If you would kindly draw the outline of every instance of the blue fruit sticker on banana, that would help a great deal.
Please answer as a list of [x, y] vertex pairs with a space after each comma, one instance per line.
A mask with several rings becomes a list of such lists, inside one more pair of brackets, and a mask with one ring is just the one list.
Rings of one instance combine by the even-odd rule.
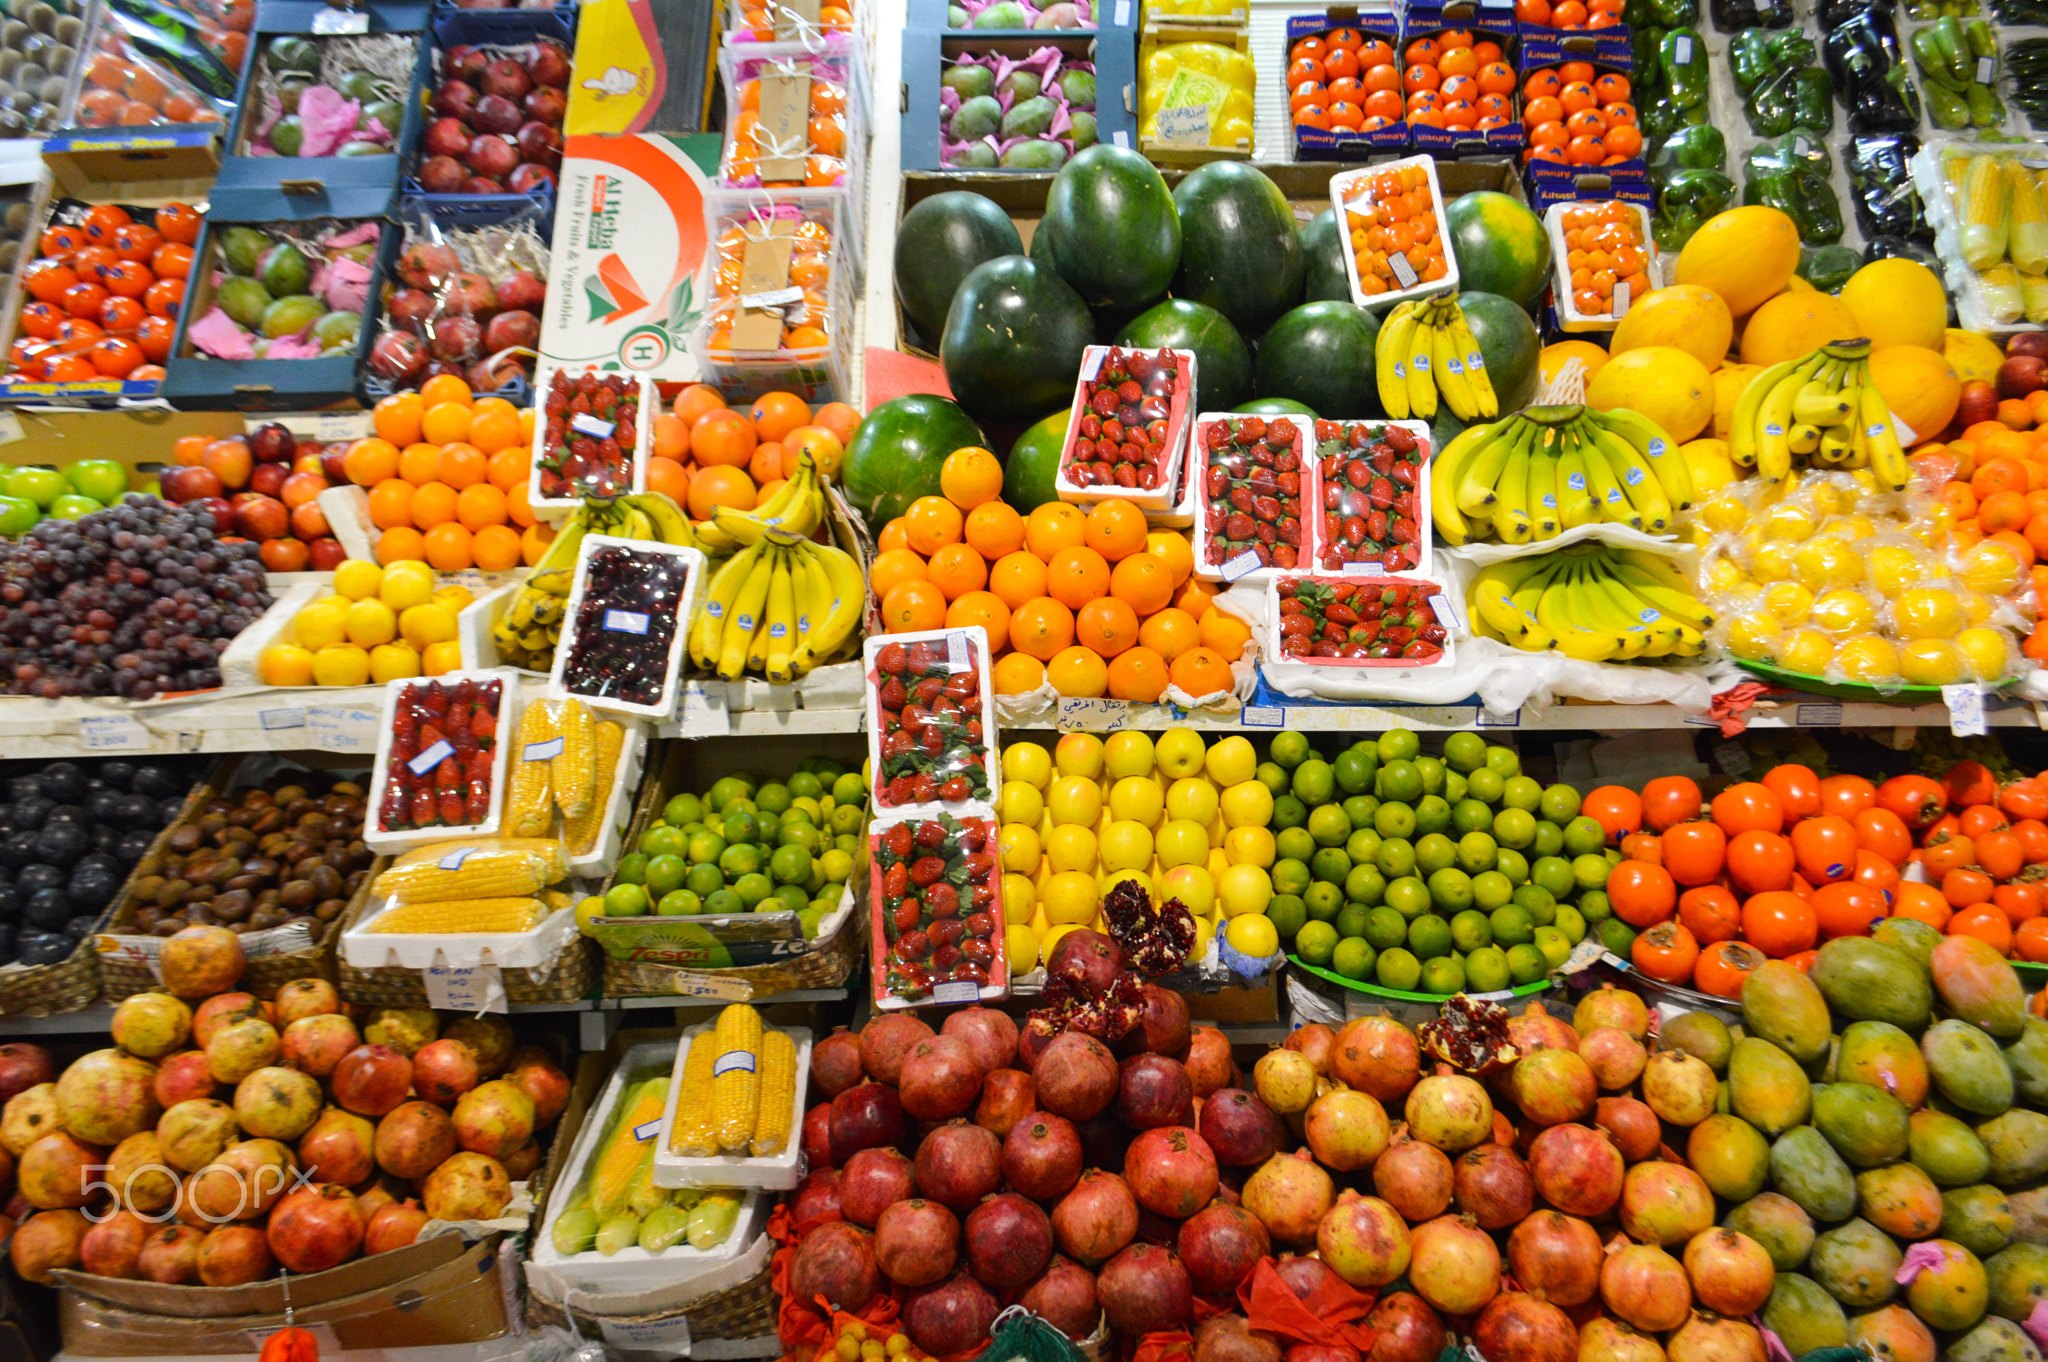
[[1468, 372], [1482, 370], [1486, 367], [1482, 352], [1475, 350], [1466, 356], [1465, 362]]

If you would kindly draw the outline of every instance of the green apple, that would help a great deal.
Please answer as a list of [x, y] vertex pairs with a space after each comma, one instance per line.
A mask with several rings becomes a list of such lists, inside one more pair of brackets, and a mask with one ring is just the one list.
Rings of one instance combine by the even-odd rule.
[[104, 505], [115, 504], [128, 489], [128, 473], [125, 466], [114, 460], [78, 460], [63, 468], [64, 475], [78, 494], [92, 498]]
[[71, 487], [60, 473], [51, 468], [28, 466], [15, 469], [7, 477], [4, 491], [7, 495], [27, 499], [43, 509], [49, 508], [55, 499], [68, 493]]
[[106, 508], [102, 504], [91, 497], [73, 494], [67, 494], [56, 497], [48, 508], [52, 517], [76, 520], [84, 516]]
[[0, 536], [15, 538], [25, 533], [42, 519], [40, 508], [32, 501], [20, 497], [0, 495]]

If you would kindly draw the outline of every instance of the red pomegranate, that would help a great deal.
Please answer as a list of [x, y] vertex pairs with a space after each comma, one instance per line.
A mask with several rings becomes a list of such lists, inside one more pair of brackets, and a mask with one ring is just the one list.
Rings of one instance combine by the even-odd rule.
[[1178, 993], [1150, 981], [1142, 985], [1143, 1001], [1137, 1024], [1119, 1040], [1114, 1048], [1121, 1055], [1147, 1053], [1185, 1062], [1190, 1056], [1192, 1036], [1190, 1018], [1186, 1002]]
[[955, 1121], [930, 1132], [919, 1145], [915, 1167], [916, 1184], [920, 1194], [953, 1210], [956, 1215], [964, 1215], [984, 1196], [996, 1190], [1001, 1182], [1001, 1144], [992, 1133], [976, 1125]]
[[1264, 1163], [1279, 1148], [1280, 1120], [1254, 1095], [1241, 1089], [1225, 1088], [1215, 1091], [1204, 1099], [1197, 1122], [1198, 1131], [1210, 1145], [1219, 1163], [1230, 1167], [1252, 1167]]
[[1608, 1252], [1601, 1271], [1601, 1297], [1609, 1311], [1646, 1333], [1675, 1329], [1687, 1319], [1692, 1303], [1690, 1286], [1682, 1265], [1659, 1247], [1618, 1241]]
[[1075, 1185], [1052, 1210], [1051, 1220], [1061, 1251], [1084, 1264], [1099, 1264], [1123, 1250], [1137, 1234], [1139, 1208], [1127, 1184], [1117, 1175], [1090, 1168], [1083, 1173]]
[[875, 1259], [872, 1237], [862, 1229], [843, 1221], [822, 1225], [801, 1240], [791, 1267], [790, 1290], [793, 1299], [810, 1306], [820, 1296], [837, 1308], [854, 1314], [865, 1308], [879, 1288], [880, 1276]]
[[1642, 1043], [1617, 1028], [1600, 1026], [1581, 1038], [1578, 1052], [1592, 1070], [1599, 1087], [1607, 1091], [1626, 1091], [1640, 1076], [1647, 1060], [1647, 1052]]
[[1532, 1000], [1520, 1015], [1511, 1016], [1507, 1023], [1509, 1043], [1525, 1056], [1543, 1048], [1577, 1050], [1580, 1036], [1572, 1025], [1559, 1018], [1551, 1017], [1540, 1000]]
[[1416, 1227], [1411, 1235], [1410, 1282], [1425, 1301], [1444, 1313], [1456, 1315], [1474, 1314], [1495, 1297], [1500, 1287], [1500, 1256], [1491, 1237], [1468, 1216], [1443, 1216]]
[[1197, 1293], [1209, 1296], [1234, 1296], [1240, 1283], [1247, 1279], [1259, 1260], [1271, 1252], [1271, 1240], [1263, 1224], [1247, 1210], [1219, 1202], [1208, 1205], [1180, 1225], [1175, 1249]]
[[1177, 1219], [1191, 1215], [1215, 1197], [1219, 1183], [1218, 1167], [1212, 1151], [1196, 1131], [1182, 1125], [1145, 1131], [1132, 1142], [1125, 1159], [1124, 1176], [1139, 1204], [1155, 1213]]
[[1670, 1247], [1684, 1244], [1714, 1224], [1714, 1197], [1702, 1179], [1689, 1166], [1665, 1161], [1651, 1161], [1636, 1164], [1626, 1172], [1620, 1206], [1620, 1221], [1625, 1232], [1639, 1241]]
[[1388, 1149], [1371, 1169], [1374, 1193], [1394, 1206], [1410, 1224], [1418, 1224], [1442, 1214], [1451, 1205], [1455, 1187], [1454, 1167], [1443, 1151], [1410, 1137], [1404, 1124], [1394, 1125]]
[[826, 1101], [862, 1081], [866, 1075], [862, 1063], [860, 1037], [839, 1027], [829, 1036], [814, 1043], [810, 1063], [810, 1078], [813, 1086]]
[[1252, 1330], [1243, 1315], [1223, 1314], [1211, 1317], [1200, 1325], [1195, 1334], [1193, 1350], [1193, 1362], [1282, 1362], [1282, 1351], [1276, 1338], [1265, 1331]]
[[1583, 1356], [1603, 1362], [1666, 1362], [1664, 1351], [1655, 1338], [1644, 1335], [1627, 1324], [1603, 1315], [1589, 1321], [1580, 1329], [1580, 1349]]
[[1287, 1244], [1306, 1244], [1314, 1240], [1318, 1227], [1334, 1203], [1335, 1189], [1329, 1173], [1305, 1149], [1272, 1156], [1244, 1181], [1240, 1195], [1243, 1206], [1257, 1217], [1275, 1239]]
[[1666, 1340], [1666, 1352], [1669, 1362], [1765, 1362], [1767, 1352], [1759, 1331], [1744, 1320], [1695, 1311], [1687, 1321]]
[[1655, 1112], [1643, 1102], [1633, 1097], [1601, 1097], [1596, 1105], [1595, 1124], [1608, 1134], [1626, 1162], [1639, 1162], [1655, 1154], [1662, 1141], [1661, 1124]]
[[[1077, 1122], [1089, 1120], [1105, 1109], [1117, 1095], [1120, 1075], [1114, 1055], [1099, 1041], [1083, 1032], [1067, 1031], [1055, 1038], [1041, 1053], [1032, 1072], [1041, 1109]], [[1062, 941], [1081, 934], [1077, 930]]]
[[941, 1034], [958, 1038], [966, 1043], [985, 1073], [1007, 1068], [1016, 1062], [1019, 1031], [1016, 1022], [1005, 1013], [976, 1005], [954, 1013], [946, 1018], [941, 1028]]
[[1583, 1218], [1597, 1218], [1613, 1208], [1620, 1198], [1624, 1175], [1622, 1154], [1604, 1133], [1575, 1123], [1547, 1127], [1531, 1144], [1529, 1163], [1537, 1192], [1555, 1208]]
[[1513, 1277], [1526, 1291], [1541, 1292], [1548, 1301], [1561, 1306], [1575, 1306], [1591, 1299], [1598, 1288], [1603, 1256], [1599, 1236], [1589, 1223], [1551, 1209], [1536, 1210], [1513, 1229], [1508, 1241], [1508, 1259]]
[[974, 1123], [990, 1131], [1000, 1139], [1006, 1137], [1022, 1117], [1037, 1109], [1035, 1083], [1031, 1074], [1017, 1069], [1005, 1068], [992, 1071], [985, 1078], [981, 1096], [972, 1117]]
[[1042, 1276], [1028, 1287], [1019, 1299], [1019, 1303], [1046, 1319], [1076, 1343], [1096, 1334], [1100, 1324], [1101, 1311], [1092, 1274], [1066, 1257], [1056, 1255]]
[[789, 1203], [795, 1232], [800, 1239], [817, 1225], [844, 1218], [839, 1192], [844, 1175], [840, 1169], [820, 1168], [809, 1172], [792, 1195]]
[[1326, 1266], [1355, 1288], [1372, 1289], [1389, 1284], [1409, 1266], [1412, 1246], [1405, 1222], [1388, 1202], [1346, 1190], [1320, 1222], [1316, 1236], [1317, 1249]]
[[1001, 1149], [1001, 1173], [1012, 1189], [1033, 1200], [1050, 1201], [1065, 1195], [1079, 1179], [1084, 1162], [1080, 1136], [1071, 1122], [1046, 1112], [1032, 1112], [1013, 1126]]
[[1336, 1077], [1349, 1087], [1368, 1093], [1386, 1105], [1402, 1101], [1421, 1076], [1420, 1053], [1414, 1034], [1398, 1020], [1383, 1012], [1380, 1016], [1362, 1018], [1347, 1025], [1332, 1044], [1331, 1065]]
[[1539, 1049], [1520, 1058], [1510, 1070], [1508, 1080], [1518, 1108], [1528, 1120], [1542, 1127], [1580, 1119], [1592, 1112], [1599, 1092], [1591, 1066], [1574, 1051], [1559, 1049]]
[[1079, 928], [1060, 937], [1046, 963], [1049, 978], [1066, 980], [1076, 985], [1084, 996], [1097, 997], [1106, 994], [1123, 967], [1123, 950], [1112, 938], [1087, 928]]
[[945, 1278], [956, 1265], [961, 1225], [951, 1211], [935, 1202], [914, 1198], [893, 1203], [883, 1211], [875, 1227], [874, 1250], [876, 1265], [888, 1279], [906, 1287], [928, 1286]]
[[913, 1046], [935, 1034], [929, 1025], [908, 1013], [892, 1012], [872, 1020], [860, 1031], [860, 1053], [863, 1070], [870, 1079], [892, 1085], [899, 1083], [903, 1064]]
[[1439, 1315], [1420, 1297], [1410, 1291], [1381, 1296], [1365, 1323], [1374, 1331], [1374, 1342], [1366, 1362], [1436, 1362], [1444, 1346], [1445, 1332]]
[[1453, 1199], [1459, 1210], [1471, 1214], [1482, 1229], [1499, 1230], [1521, 1223], [1534, 1205], [1534, 1184], [1527, 1165], [1511, 1150], [1490, 1142], [1465, 1152], [1454, 1164]]
[[869, 1148], [856, 1153], [844, 1164], [837, 1197], [842, 1216], [855, 1225], [873, 1229], [888, 1206], [908, 1199], [914, 1194], [916, 1183], [912, 1162], [894, 1148]]
[[1044, 1271], [1054, 1255], [1053, 1228], [1045, 1212], [1036, 1203], [1012, 1191], [986, 1198], [968, 1216], [963, 1227], [969, 1273], [996, 1293], [1008, 1293], [1023, 1287]]
[[1163, 1248], [1145, 1242], [1128, 1246], [1103, 1266], [1097, 1278], [1097, 1292], [1112, 1329], [1133, 1336], [1184, 1328], [1192, 1309], [1191, 1279], [1177, 1257]]
[[902, 1065], [898, 1091], [905, 1114], [919, 1120], [938, 1121], [964, 1115], [973, 1108], [980, 1095], [984, 1073], [971, 1047], [957, 1036], [931, 1036], [913, 1045]]
[[333, 1184], [319, 1184], [288, 1193], [272, 1211], [266, 1226], [270, 1248], [277, 1261], [290, 1271], [303, 1273], [319, 1271], [353, 1259], [361, 1251], [367, 1220], [354, 1196], [346, 1188]]
[[843, 1166], [854, 1153], [863, 1149], [899, 1144], [904, 1138], [904, 1112], [895, 1088], [882, 1083], [867, 1082], [841, 1092], [831, 1103], [830, 1134], [834, 1163]]
[[1560, 1309], [1535, 1295], [1520, 1291], [1503, 1293], [1489, 1303], [1473, 1326], [1473, 1337], [1481, 1355], [1489, 1362], [1576, 1362], [1579, 1351], [1578, 1330]]
[[1743, 1317], [1760, 1310], [1771, 1293], [1776, 1271], [1770, 1257], [1760, 1244], [1740, 1232], [1723, 1227], [1703, 1232], [1688, 1242], [1683, 1252], [1683, 1265], [1697, 1301], [1704, 1307], [1719, 1314]]
[[966, 1273], [959, 1273], [941, 1284], [910, 1294], [902, 1316], [905, 1333], [918, 1348], [934, 1356], [970, 1353], [984, 1345], [998, 1310], [998, 1303], [986, 1288]]
[[1232, 1053], [1229, 1039], [1215, 1026], [1193, 1027], [1186, 1066], [1196, 1097], [1205, 1099], [1229, 1085], [1232, 1066]]
[[1172, 1126], [1191, 1126], [1194, 1120], [1192, 1085], [1184, 1068], [1178, 1061], [1160, 1055], [1145, 1053], [1123, 1059], [1120, 1068], [1118, 1111], [1124, 1123], [1140, 1131]]

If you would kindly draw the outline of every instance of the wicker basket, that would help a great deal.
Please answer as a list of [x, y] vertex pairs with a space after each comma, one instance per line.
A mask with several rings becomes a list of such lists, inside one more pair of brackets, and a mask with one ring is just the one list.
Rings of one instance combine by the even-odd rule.
[[[501, 978], [510, 1004], [557, 1004], [577, 1001], [589, 994], [598, 977], [595, 944], [580, 935], [571, 937], [546, 971], [517, 968], [502, 968]], [[363, 968], [349, 965], [344, 956], [336, 955], [337, 986], [346, 1001], [381, 1007], [430, 1008], [421, 970], [398, 966]], [[338, 936], [356, 927], [371, 908], [371, 900], [365, 892], [341, 918]]]
[[[772, 1253], [756, 1274], [745, 1281], [694, 1301], [681, 1312], [688, 1322], [692, 1343], [710, 1339], [746, 1340], [775, 1334], [777, 1325], [778, 1302], [771, 1283], [773, 1257]], [[529, 1326], [569, 1327], [570, 1310], [527, 1289], [526, 1308]], [[575, 1310], [575, 1327], [586, 1339], [601, 1339], [604, 1335], [600, 1318]], [[608, 1317], [616, 1326], [672, 1318], [669, 1314], [632, 1317]]]

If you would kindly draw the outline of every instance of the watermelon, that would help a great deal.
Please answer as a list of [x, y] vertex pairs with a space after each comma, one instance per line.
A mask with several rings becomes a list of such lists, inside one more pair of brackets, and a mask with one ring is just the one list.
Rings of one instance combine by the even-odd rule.
[[877, 405], [861, 422], [845, 452], [839, 478], [840, 489], [871, 530], [877, 531], [921, 496], [941, 494], [940, 475], [944, 461], [953, 451], [967, 447], [986, 447], [986, 437], [972, 418], [955, 402], [935, 395], [912, 394]]
[[1072, 412], [1070, 407], [1052, 413], [1023, 432], [1011, 447], [1006, 463], [1002, 495], [1004, 500], [1021, 513], [1027, 515], [1040, 504], [1059, 500], [1055, 488], [1057, 473]]
[[1192, 171], [1172, 194], [1180, 219], [1182, 238], [1179, 273], [1173, 284], [1174, 296], [1208, 305], [1223, 314], [1241, 333], [1260, 334], [1283, 313], [1302, 300], [1303, 252], [1293, 211], [1279, 187], [1264, 172], [1239, 161], [1215, 161]]
[[1220, 311], [1200, 303], [1174, 297], [1161, 302], [1126, 325], [1115, 335], [1114, 344], [1151, 350], [1162, 348], [1190, 350], [1196, 355], [1196, 391], [1190, 408], [1196, 412], [1235, 410], [1251, 389], [1251, 355], [1240, 334]]
[[1305, 261], [1304, 301], [1353, 301], [1345, 260], [1346, 243], [1338, 228], [1335, 208], [1330, 208], [1315, 216], [1301, 231], [1300, 237]]
[[1533, 399], [1540, 380], [1539, 358], [1541, 349], [1540, 339], [1528, 312], [1504, 297], [1482, 292], [1464, 292], [1457, 297], [1467, 323], [1484, 356], [1486, 369], [1503, 414], [1521, 409]]
[[1141, 309], [1165, 294], [1179, 264], [1182, 239], [1177, 209], [1159, 171], [1135, 151], [1100, 143], [1079, 153], [1054, 175], [1039, 226], [1047, 256], [1059, 274], [1089, 305]]
[[941, 338], [940, 354], [953, 395], [974, 418], [988, 422], [1032, 422], [1070, 401], [1085, 348], [1093, 339], [1093, 325], [1086, 305], [1057, 274], [1024, 256], [1009, 255], [981, 264], [968, 274], [955, 293]]
[[1316, 409], [1333, 419], [1350, 420], [1380, 413], [1374, 370], [1379, 318], [1348, 302], [1324, 301], [1301, 305], [1281, 317], [1261, 340], [1256, 365], [1255, 391], [1259, 397], [1288, 397], [1300, 402], [1314, 397]]
[[1458, 266], [1460, 290], [1497, 294], [1524, 308], [1532, 306], [1550, 282], [1551, 252], [1549, 237], [1540, 219], [1520, 201], [1497, 191], [1477, 191], [1459, 196], [1447, 205], [1447, 237]]
[[896, 291], [903, 311], [922, 339], [935, 345], [955, 291], [966, 274], [981, 263], [1000, 256], [1022, 254], [1024, 246], [1014, 224], [1000, 207], [981, 194], [952, 190], [926, 198], [910, 208], [899, 225], [895, 254]]
[[1280, 415], [1303, 416], [1313, 419], [1317, 418], [1318, 413], [1305, 404], [1291, 399], [1272, 397], [1265, 397], [1245, 401], [1230, 410], [1239, 413], [1272, 416]]

